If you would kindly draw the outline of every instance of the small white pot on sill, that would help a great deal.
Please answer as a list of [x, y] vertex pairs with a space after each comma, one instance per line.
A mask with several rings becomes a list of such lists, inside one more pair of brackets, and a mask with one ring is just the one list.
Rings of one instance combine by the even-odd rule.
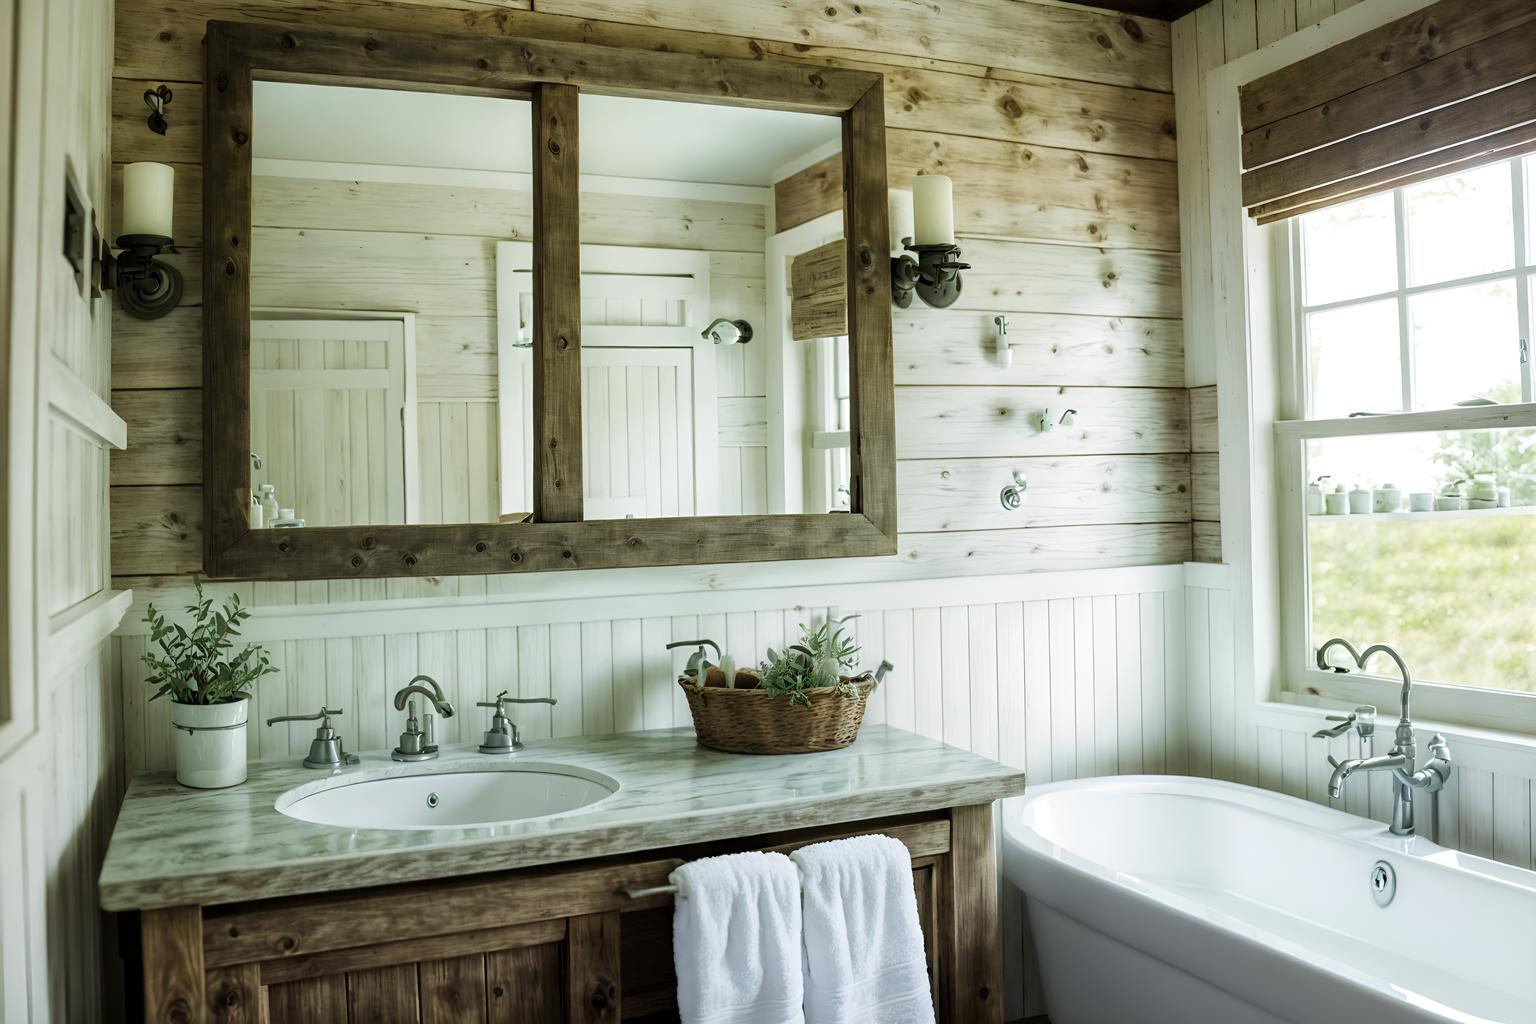
[[250, 704], [248, 697], [213, 705], [170, 704], [177, 781], [185, 786], [202, 789], [226, 788], [243, 783], [247, 777], [247, 745], [246, 734]]

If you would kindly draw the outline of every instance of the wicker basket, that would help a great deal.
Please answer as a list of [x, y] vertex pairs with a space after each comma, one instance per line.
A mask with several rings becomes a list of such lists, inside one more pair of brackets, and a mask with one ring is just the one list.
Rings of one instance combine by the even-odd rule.
[[700, 745], [732, 753], [785, 754], [825, 751], [846, 747], [856, 739], [869, 696], [878, 683], [869, 674], [845, 680], [857, 686], [858, 697], [843, 696], [833, 687], [818, 688], [807, 691], [811, 706], [790, 703], [785, 695], [772, 696], [761, 690], [718, 687], [699, 688], [687, 677], [678, 679], [688, 701]]

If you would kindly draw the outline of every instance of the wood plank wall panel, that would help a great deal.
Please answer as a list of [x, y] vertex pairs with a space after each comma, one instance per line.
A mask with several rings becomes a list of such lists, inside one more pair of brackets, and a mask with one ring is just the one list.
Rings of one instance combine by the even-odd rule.
[[[410, 5], [314, 0], [303, 5], [301, 17], [344, 25], [543, 36], [719, 55], [758, 56], [884, 71], [891, 179], [896, 185], [921, 168], [955, 174], [967, 256], [975, 265], [958, 309], [897, 313], [898, 380], [903, 384], [1177, 387], [1181, 360], [1177, 206], [1169, 29], [1161, 22], [1009, 0], [987, 0], [941, 17], [877, 3], [828, 15], [821, 5], [795, 0], [789, 8], [756, 0], [744, 5], [550, 2], [527, 11], [462, 4]], [[201, 27], [209, 17], [278, 22], [301, 11], [291, 0], [194, 0], [170, 10], [146, 0], [121, 0], [115, 69], [113, 128], [117, 160], [160, 159], [177, 165], [183, 205], [197, 202], [199, 135], [196, 102], [186, 104], [165, 138], [135, 128], [144, 82], [171, 81], [194, 101], [201, 86]], [[1129, 557], [1182, 560], [1191, 549], [1162, 527], [1168, 505], [1161, 499], [1121, 523], [1044, 527], [1027, 536], [912, 532], [902, 543], [906, 556], [875, 574], [916, 576], [950, 567], [981, 572], [980, 551], [1011, 560], [993, 571], [1055, 568], [1125, 562]], [[441, 213], [469, 222], [411, 187], [274, 178], [258, 187], [257, 206], [273, 225], [267, 246], [323, 244], [327, 233], [375, 226], [384, 245], [371, 267], [389, 267], [389, 238], [437, 232], [449, 247], [469, 238], [425, 222]], [[128, 548], [131, 530], [119, 530], [117, 572], [137, 576], [185, 571], [197, 560], [197, 525], [182, 514], [196, 485], [172, 475], [143, 494], [119, 496], [119, 506], [153, 542]], [[197, 385], [197, 310], [190, 304], [150, 329], [120, 319], [115, 386], [122, 392]], [[667, 230], [696, 243], [707, 232], [733, 253], [762, 229], [729, 203], [716, 210], [660, 211], [643, 230]], [[986, 357], [992, 313], [1012, 318], [1016, 369], [997, 372]], [[459, 211], [479, 203], [513, 235], [527, 230], [528, 210], [478, 194]], [[754, 366], [721, 366], [721, 398], [753, 397]], [[332, 224], [301, 243], [283, 225], [311, 213], [323, 198]], [[488, 325], [462, 321], [467, 355], [489, 364]], [[451, 283], [461, 302], [482, 301], [489, 275], [472, 273]], [[445, 595], [481, 585], [452, 580], [398, 586], [397, 591]], [[1000, 482], [978, 480], [970, 505], [995, 505]], [[1023, 437], [997, 454], [1029, 457], [1042, 451]], [[962, 427], [946, 422], [947, 452], [962, 446]], [[931, 37], [914, 36], [913, 19], [935, 21]], [[426, 342], [424, 366], [451, 349]], [[757, 451], [721, 451], [728, 462]], [[1189, 451], [1170, 441], [1169, 454]]]
[[106, 398], [110, 371], [110, 299], [90, 299], [59, 252], [66, 174], [72, 179], [87, 216], [107, 232], [113, 207], [108, 149], [112, 5], [85, 0], [22, 0], [0, 15], [0, 100], [7, 112], [0, 115], [0, 240], [0, 312], [16, 329], [4, 345], [7, 366], [28, 366], [27, 376], [5, 375], [7, 466], [32, 465], [27, 487], [5, 498], [28, 519], [7, 518], [6, 583], [37, 598], [6, 612], [11, 628], [0, 631], [0, 651], [8, 667], [3, 685], [16, 698], [0, 731], [0, 1015], [6, 1021], [125, 1020], [115, 922], [97, 909], [95, 884], [126, 781], [113, 647], [106, 637], [83, 637], [66, 651], [53, 637], [48, 613], [63, 611], [102, 592], [106, 580], [108, 454], [102, 443], [47, 406], [48, 393], [69, 373], [87, 391]]
[[1221, 562], [1219, 444], [1217, 428], [1217, 395], [1215, 385], [1190, 389], [1191, 433], [1191, 477], [1193, 548], [1194, 561]]
[[1183, 321], [1186, 385], [1190, 388], [1193, 507], [1192, 552], [1196, 561], [1220, 562], [1219, 464], [1216, 419], [1217, 354], [1223, 342], [1216, 330], [1213, 311], [1214, 271], [1211, 261], [1209, 190], [1204, 174], [1209, 146], [1204, 115], [1204, 74], [1211, 69], [1314, 24], [1353, 4], [1351, 0], [1216, 0], [1172, 23], [1175, 106], [1181, 130], [1178, 139], [1180, 221]]

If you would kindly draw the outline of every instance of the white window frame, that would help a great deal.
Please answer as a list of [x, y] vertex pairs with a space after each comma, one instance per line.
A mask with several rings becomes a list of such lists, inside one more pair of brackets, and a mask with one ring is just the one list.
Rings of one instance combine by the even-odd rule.
[[1415, 297], [1473, 285], [1509, 280], [1514, 284], [1521, 349], [1517, 353], [1522, 402], [1536, 401], [1528, 343], [1532, 333], [1530, 290], [1536, 275], [1536, 262], [1529, 259], [1526, 219], [1529, 182], [1527, 167], [1536, 168], [1536, 157], [1490, 160], [1489, 164], [1503, 164], [1511, 178], [1512, 243], [1515, 248], [1515, 260], [1511, 268], [1418, 285], [1409, 285], [1408, 231], [1403, 187], [1392, 190], [1397, 287], [1386, 291], [1310, 305], [1305, 300], [1303, 274], [1305, 251], [1301, 216], [1278, 222], [1288, 233], [1290, 273], [1288, 293], [1277, 296], [1278, 303], [1293, 312], [1287, 327], [1296, 373], [1292, 386], [1300, 389], [1288, 406], [1312, 416], [1311, 396], [1306, 394], [1305, 382], [1310, 379], [1308, 360], [1310, 354], [1305, 335], [1305, 319], [1309, 314], [1337, 310], [1389, 300], [1395, 303], [1397, 313], [1402, 410], [1414, 410], [1417, 377], [1408, 302]]
[[[1306, 484], [1306, 449], [1310, 440], [1526, 426], [1536, 426], [1530, 360], [1522, 359], [1519, 369], [1523, 403], [1491, 407], [1447, 408], [1361, 417], [1311, 419], [1304, 416], [1279, 420], [1274, 425], [1280, 487], [1276, 490], [1283, 543], [1281, 570], [1281, 638], [1288, 695], [1293, 699], [1315, 696], [1351, 704], [1369, 703], [1389, 709], [1395, 706], [1401, 683], [1390, 676], [1352, 671], [1344, 674], [1317, 670], [1313, 652], [1328, 638], [1312, 635], [1309, 535], [1302, 499]], [[1307, 306], [1303, 286], [1304, 243], [1300, 216], [1279, 222], [1270, 229], [1284, 234], [1273, 240], [1290, 272], [1276, 273], [1274, 303], [1281, 320], [1282, 360], [1292, 371], [1281, 378], [1280, 412], [1286, 416], [1311, 407], [1309, 361], [1305, 322], [1308, 313], [1388, 300], [1397, 304], [1402, 409], [1413, 410], [1415, 377], [1412, 334], [1408, 310], [1410, 297], [1468, 285], [1510, 279], [1515, 285], [1521, 338], [1530, 337], [1530, 306], [1528, 293], [1536, 268], [1528, 259], [1525, 228], [1525, 160], [1517, 158], [1500, 161], [1511, 173], [1514, 259], [1513, 268], [1412, 287], [1408, 282], [1408, 245], [1403, 188], [1392, 190], [1398, 287], [1384, 292]], [[1532, 701], [1523, 694], [1480, 687], [1470, 679], [1456, 685], [1418, 680], [1415, 687], [1421, 708], [1437, 707], [1437, 718], [1496, 727], [1521, 714]], [[1347, 637], [1361, 646], [1391, 638]], [[1387, 665], [1372, 663], [1373, 672], [1396, 671]]]
[[[1200, 83], [1209, 150], [1206, 162], [1212, 277], [1209, 289], [1195, 288], [1184, 315], [1195, 333], [1213, 346], [1216, 363], [1221, 466], [1222, 549], [1227, 560], [1234, 614], [1232, 639], [1235, 670], [1249, 683], [1252, 700], [1239, 700], [1236, 725], [1294, 728], [1298, 717], [1318, 714], [1301, 705], [1343, 706], [1372, 702], [1389, 714], [1397, 710], [1400, 681], [1383, 676], [1325, 673], [1312, 667], [1302, 631], [1307, 604], [1294, 567], [1304, 566], [1303, 454], [1307, 440], [1322, 437], [1536, 425], [1536, 403], [1404, 413], [1368, 418], [1317, 420], [1286, 419], [1300, 415], [1296, 364], [1288, 359], [1292, 337], [1290, 232], [1284, 223], [1261, 226], [1251, 220], [1242, 205], [1239, 89], [1245, 84], [1426, 6], [1433, 0], [1364, 0], [1319, 24], [1207, 72]], [[1486, 740], [1503, 733], [1536, 734], [1536, 694], [1415, 682], [1415, 720], [1476, 728]]]

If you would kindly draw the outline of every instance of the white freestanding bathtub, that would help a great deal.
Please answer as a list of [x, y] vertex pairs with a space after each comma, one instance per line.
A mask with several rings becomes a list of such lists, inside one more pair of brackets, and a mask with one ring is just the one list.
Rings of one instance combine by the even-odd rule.
[[[1004, 874], [1024, 891], [1051, 1024], [1205, 1024], [1450, 1021], [1536, 1024], [1536, 873], [1444, 849], [1423, 838], [1395, 838], [1379, 823], [1285, 796], [1230, 783], [1180, 777], [1126, 776], [1045, 785], [1004, 804]], [[1380, 861], [1395, 873], [1395, 897], [1380, 907], [1373, 890]]]

